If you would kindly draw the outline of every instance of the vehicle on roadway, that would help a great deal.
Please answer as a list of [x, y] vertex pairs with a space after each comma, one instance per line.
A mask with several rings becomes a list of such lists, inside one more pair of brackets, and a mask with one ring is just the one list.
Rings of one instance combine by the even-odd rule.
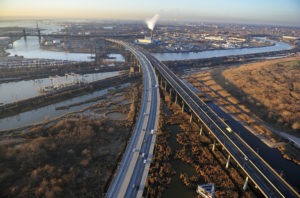
[[153, 129], [149, 132], [152, 134], [154, 134], [154, 130]]
[[227, 127], [226, 129], [230, 134], [232, 131], [233, 130], [229, 127]]

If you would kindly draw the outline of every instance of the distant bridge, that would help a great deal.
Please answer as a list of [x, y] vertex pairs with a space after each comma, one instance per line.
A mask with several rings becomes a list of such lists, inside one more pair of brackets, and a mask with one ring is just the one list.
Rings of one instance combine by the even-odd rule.
[[141, 34], [122, 34], [118, 33], [102, 34], [90, 33], [92, 34], [74, 34], [52, 33], [48, 34], [42, 33], [41, 29], [23, 29], [22, 31], [18, 32], [14, 31], [9, 33], [3, 33], [5, 34], [0, 33], [0, 36], [7, 37], [21, 37], [36, 36], [40, 38], [43, 37], [47, 37], [64, 38], [68, 37], [85, 38], [94, 38], [96, 37], [105, 39], [106, 38], [124, 39], [128, 39], [133, 38], [133, 39], [142, 38], [145, 36]]

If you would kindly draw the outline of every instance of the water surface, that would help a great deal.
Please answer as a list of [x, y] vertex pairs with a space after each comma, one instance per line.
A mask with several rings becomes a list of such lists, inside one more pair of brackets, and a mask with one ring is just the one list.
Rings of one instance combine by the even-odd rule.
[[[39, 89], [43, 87], [52, 85], [52, 81], [48, 78], [40, 78], [42, 79], [28, 80], [24, 80], [16, 82], [1, 83], [0, 86], [0, 103], [4, 103], [3, 104], [15, 102], [19, 100], [27, 99], [33, 97], [40, 95]], [[120, 71], [112, 72], [97, 73], [80, 75], [79, 79], [85, 82], [89, 83], [94, 81], [101, 80], [112, 77], [120, 75], [120, 74]]]

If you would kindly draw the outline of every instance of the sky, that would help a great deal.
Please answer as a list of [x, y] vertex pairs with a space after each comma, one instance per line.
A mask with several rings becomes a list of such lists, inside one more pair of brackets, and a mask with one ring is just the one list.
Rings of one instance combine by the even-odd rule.
[[190, 21], [211, 22], [229, 22], [265, 24], [274, 24], [293, 25], [300, 26], [300, 0], [0, 0], [0, 18], [11, 17], [36, 18], [41, 17], [48, 18], [86, 18], [109, 19], [132, 19], [143, 20], [152, 16], [157, 13], [160, 15], [160, 20]]

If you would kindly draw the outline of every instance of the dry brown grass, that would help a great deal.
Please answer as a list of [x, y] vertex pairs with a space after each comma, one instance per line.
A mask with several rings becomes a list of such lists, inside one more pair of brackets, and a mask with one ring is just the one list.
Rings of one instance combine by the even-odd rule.
[[209, 71], [202, 72], [192, 75], [188, 80], [191, 82], [198, 82], [198, 84], [193, 83], [197, 88], [210, 97], [222, 108], [244, 124], [252, 128], [252, 132], [264, 141], [269, 147], [277, 147], [286, 158], [299, 164], [300, 160], [300, 151], [289, 144], [281, 144], [282, 139], [269, 130], [261, 120], [263, 120], [277, 128], [281, 129], [296, 136], [300, 136], [298, 127], [300, 118], [299, 114], [300, 100], [299, 94], [300, 68], [299, 63], [300, 57], [294, 57], [248, 64], [238, 67], [213, 69]]
[[[158, 131], [157, 142], [153, 160], [150, 167], [148, 194], [151, 197], [161, 197], [165, 188], [167, 188], [170, 183], [173, 174], [178, 174], [181, 180], [186, 187], [190, 189], [195, 190], [199, 182], [204, 183], [215, 183], [216, 187], [216, 192], [215, 197], [254, 197], [253, 191], [242, 192], [241, 188], [244, 180], [238, 172], [231, 166], [226, 171], [225, 167], [226, 159], [221, 151], [217, 148], [215, 152], [211, 151], [211, 140], [205, 136], [199, 136], [199, 129], [195, 123], [189, 124], [189, 115], [181, 112], [181, 108], [174, 103], [171, 103], [169, 96], [164, 95], [166, 106], [172, 110], [172, 115], [167, 117], [167, 114], [161, 113], [160, 131]], [[188, 164], [194, 169], [195, 173], [194, 175], [188, 175], [187, 173], [174, 170], [170, 163], [170, 160], [179, 160], [186, 164]], [[169, 139], [174, 131], [173, 125], [179, 125], [179, 131], [176, 136], [176, 141], [180, 144], [180, 148], [176, 150], [171, 150]]]
[[[44, 197], [48, 198], [57, 197], [101, 197], [105, 187], [114, 170], [118, 160], [124, 149], [131, 130], [136, 105], [126, 107], [114, 102], [113, 107], [116, 108], [129, 115], [127, 120], [117, 121], [108, 120], [105, 116], [99, 117], [91, 117], [88, 113], [83, 114], [77, 113], [66, 116], [59, 120], [48, 123], [44, 125], [33, 127], [22, 133], [11, 132], [11, 135], [0, 136], [0, 140], [9, 136], [13, 138], [22, 138], [22, 142], [10, 142], [0, 145], [0, 197]], [[94, 113], [108, 111], [107, 106], [111, 104], [108, 100], [100, 102], [93, 107], [87, 109], [87, 112], [94, 111]], [[123, 92], [123, 97], [133, 102], [138, 101], [137, 94], [137, 88], [131, 87], [132, 88], [130, 93]]]
[[299, 135], [300, 127], [300, 58], [294, 59], [296, 60], [288, 59], [267, 61], [244, 65], [240, 67], [227, 69], [222, 74], [231, 84], [244, 93], [248, 98], [238, 98], [244, 100], [256, 107], [255, 109], [262, 118], [269, 120], [283, 128], [289, 128], [295, 131], [293, 133]]

